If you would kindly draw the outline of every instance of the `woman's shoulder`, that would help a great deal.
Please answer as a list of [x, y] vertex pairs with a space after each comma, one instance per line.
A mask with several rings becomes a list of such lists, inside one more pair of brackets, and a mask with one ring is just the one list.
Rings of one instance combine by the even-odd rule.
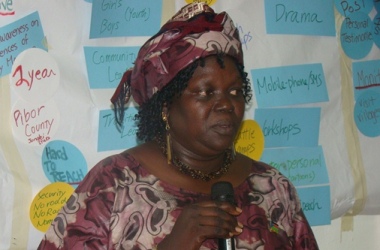
[[138, 167], [140, 164], [133, 156], [127, 153], [127, 151], [125, 151], [120, 153], [111, 155], [106, 157], [101, 160], [91, 169], [89, 173], [91, 172], [95, 172], [95, 174], [103, 173], [108, 172], [114, 173], [118, 171], [121, 171], [126, 168], [132, 169]]
[[111, 155], [102, 159], [96, 164], [91, 168], [79, 185], [77, 189], [79, 192], [84, 191], [93, 190], [94, 186], [98, 186], [102, 188], [106, 188], [115, 186], [115, 181], [122, 181], [128, 177], [127, 173], [132, 172], [136, 172], [140, 165], [138, 161], [130, 155], [124, 152], [112, 155]]

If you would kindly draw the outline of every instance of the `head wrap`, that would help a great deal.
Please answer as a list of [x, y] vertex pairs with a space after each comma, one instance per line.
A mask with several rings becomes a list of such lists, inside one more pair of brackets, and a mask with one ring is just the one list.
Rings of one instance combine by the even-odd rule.
[[133, 67], [127, 70], [124, 74], [111, 100], [115, 107], [120, 109], [129, 101], [131, 94], [136, 102], [140, 105], [148, 100], [155, 93], [160, 90], [165, 86], [183, 69], [199, 58], [219, 54], [225, 54], [234, 57], [239, 63], [243, 64], [243, 53], [238, 31], [234, 25], [232, 20], [227, 13], [223, 12], [217, 14], [205, 2], [188, 4], [180, 10], [161, 28], [159, 32], [147, 41], [140, 49]]

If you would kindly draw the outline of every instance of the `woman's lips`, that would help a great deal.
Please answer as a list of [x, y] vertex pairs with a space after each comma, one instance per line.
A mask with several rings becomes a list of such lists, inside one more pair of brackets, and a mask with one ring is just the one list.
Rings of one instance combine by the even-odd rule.
[[213, 127], [216, 132], [223, 135], [231, 135], [235, 133], [235, 126], [234, 128], [233, 123], [226, 121], [219, 121], [221, 122], [217, 122]]

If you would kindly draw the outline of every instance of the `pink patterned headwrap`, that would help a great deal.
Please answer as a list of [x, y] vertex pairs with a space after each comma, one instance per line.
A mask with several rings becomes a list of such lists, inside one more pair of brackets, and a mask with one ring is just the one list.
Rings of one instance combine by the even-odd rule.
[[238, 31], [234, 25], [232, 20], [227, 13], [223, 12], [218, 14], [205, 3], [192, 3], [184, 7], [178, 12], [161, 28], [159, 32], [147, 41], [141, 48], [138, 54], [133, 68], [127, 70], [124, 74], [111, 100], [115, 107], [121, 108], [129, 101], [131, 94], [136, 102], [140, 105], [147, 101], [155, 93], [160, 90], [165, 86], [183, 69], [199, 58], [219, 54], [225, 54], [234, 57], [239, 63], [243, 64], [243, 53]]

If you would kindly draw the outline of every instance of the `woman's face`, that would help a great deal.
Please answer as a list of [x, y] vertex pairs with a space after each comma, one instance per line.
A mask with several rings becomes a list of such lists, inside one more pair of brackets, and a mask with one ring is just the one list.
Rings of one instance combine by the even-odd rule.
[[169, 112], [170, 131], [174, 146], [177, 145], [177, 149], [183, 148], [197, 154], [213, 154], [222, 152], [227, 148], [231, 146], [243, 118], [245, 107], [245, 103], [242, 88], [242, 79], [233, 59], [228, 56], [224, 57], [224, 67], [223, 69], [217, 61], [217, 56], [211, 56], [206, 58], [204, 67], [198, 66], [189, 82], [187, 87], [179, 98], [176, 98], [170, 107]]

